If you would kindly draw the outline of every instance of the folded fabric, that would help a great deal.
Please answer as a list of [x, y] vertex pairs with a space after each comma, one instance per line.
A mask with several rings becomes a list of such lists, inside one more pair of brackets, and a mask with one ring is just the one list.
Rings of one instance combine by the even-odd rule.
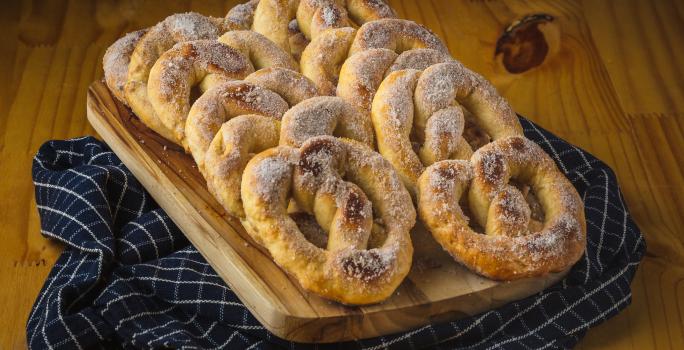
[[475, 316], [447, 323], [429, 325], [403, 333], [345, 343], [318, 345], [292, 343], [275, 337], [260, 324], [154, 201], [118, 158], [101, 142], [92, 137], [48, 142], [41, 147], [33, 162], [33, 176], [42, 234], [65, 244], [65, 249], [50, 273], [31, 311], [27, 325], [27, 343], [33, 349], [137, 348], [322, 349], [479, 349], [499, 347], [510, 348], [568, 348], [577, 343], [589, 328], [615, 315], [631, 302], [630, 284], [645, 249], [643, 237], [630, 216], [612, 170], [596, 158], [521, 118], [526, 135], [550, 154], [577, 189], [585, 203], [588, 240], [586, 253], [562, 281], [533, 296]]

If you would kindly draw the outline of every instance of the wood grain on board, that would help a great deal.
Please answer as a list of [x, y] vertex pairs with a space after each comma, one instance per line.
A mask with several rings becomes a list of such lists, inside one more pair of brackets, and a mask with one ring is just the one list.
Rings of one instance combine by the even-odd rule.
[[[453, 55], [492, 80], [520, 113], [606, 161], [616, 171], [630, 210], [646, 237], [648, 252], [632, 285], [634, 301], [622, 314], [590, 330], [579, 348], [651, 349], [684, 349], [684, 236], [680, 233], [684, 223], [684, 157], [680, 149], [684, 149], [684, 85], [683, 72], [684, 3], [676, 0], [595, 0], [588, 1], [446, 0], [418, 1], [390, 1], [402, 16], [424, 24], [445, 39]], [[87, 86], [102, 75], [100, 61], [106, 47], [123, 33], [153, 24], [172, 13], [192, 10], [211, 15], [223, 15], [236, 1], [215, 0], [201, 1], [177, 0], [163, 3], [145, 0], [99, 1], [1, 1], [0, 20], [4, 32], [0, 39], [0, 170], [4, 177], [0, 185], [0, 225], [5, 243], [0, 246], [0, 282], [11, 282], [13, 287], [0, 289], [0, 310], [5, 311], [0, 321], [0, 348], [24, 348], [25, 323], [30, 307], [61, 247], [41, 237], [30, 176], [31, 159], [44, 140], [94, 134], [85, 117]], [[527, 14], [541, 12], [555, 16], [560, 29], [560, 49], [539, 66], [520, 74], [509, 74], [494, 57], [496, 41], [508, 24]]]

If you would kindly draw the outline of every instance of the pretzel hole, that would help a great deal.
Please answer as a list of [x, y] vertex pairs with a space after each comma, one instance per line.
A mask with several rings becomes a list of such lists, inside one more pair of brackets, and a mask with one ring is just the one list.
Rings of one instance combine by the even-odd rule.
[[475, 118], [466, 108], [462, 107], [464, 113], [465, 119], [465, 125], [463, 133], [463, 137], [473, 150], [474, 151], [491, 142], [491, 138], [483, 128], [482, 128], [476, 123]]
[[317, 247], [322, 249], [326, 249], [328, 242], [328, 234], [318, 223], [314, 216], [304, 212], [297, 212], [289, 214], [290, 216], [304, 236], [308, 241]]
[[199, 84], [196, 84], [191, 87], [189, 97], [189, 104], [190, 106], [194, 104], [197, 99], [203, 94], [203, 91]]
[[541, 231], [545, 218], [545, 214], [541, 203], [532, 186], [526, 184], [514, 179], [509, 180], [509, 185], [516, 187], [520, 191], [531, 211], [529, 229], [530, 233]]
[[462, 195], [459, 201], [459, 206], [468, 223], [468, 225], [473, 232], [480, 234], [485, 234], [485, 229], [475, 220], [474, 215], [471, 210], [468, 201], [468, 196]]

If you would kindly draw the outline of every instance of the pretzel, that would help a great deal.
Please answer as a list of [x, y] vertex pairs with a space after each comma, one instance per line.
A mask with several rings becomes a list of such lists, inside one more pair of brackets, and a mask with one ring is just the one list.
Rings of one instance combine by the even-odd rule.
[[472, 153], [472, 147], [464, 137], [465, 119], [463, 111], [457, 103], [460, 103], [471, 112], [478, 128], [483, 130], [494, 139], [512, 135], [522, 135], [522, 129], [515, 115], [506, 102], [484, 78], [469, 70], [455, 60], [430, 66], [423, 71], [409, 69], [394, 71], [380, 84], [371, 107], [371, 117], [374, 127], [379, 152], [391, 162], [411, 193], [415, 195], [416, 181], [426, 166], [438, 161], [448, 159], [468, 159]]
[[[269, 149], [257, 155], [248, 163], [243, 175], [242, 190], [246, 219], [242, 221], [254, 239], [268, 250], [277, 264], [296, 279], [304, 289], [326, 298], [347, 304], [369, 304], [379, 302], [390, 296], [410, 270], [413, 249], [409, 232], [415, 222], [415, 212], [408, 194], [388, 162], [369, 148], [354, 141], [327, 136], [319, 136], [307, 140], [299, 149], [283, 146]], [[317, 222], [328, 234], [326, 248], [321, 248], [308, 241], [288, 213], [290, 194], [298, 206], [315, 217]], [[374, 212], [383, 224], [386, 237], [378, 246], [369, 246], [368, 241], [372, 231]]]
[[147, 92], [147, 85], [150, 72], [157, 59], [166, 51], [171, 48], [177, 43], [205, 39], [217, 39], [221, 33], [235, 28], [232, 23], [224, 19], [208, 17], [192, 12], [176, 14], [170, 16], [151, 28], [141, 37], [130, 56], [127, 79], [124, 89], [126, 100], [133, 111], [146, 125], [159, 134], [170, 140], [176, 140], [173, 132], [165, 126], [156, 114], [148, 99]]
[[[421, 218], [437, 241], [457, 260], [470, 269], [487, 277], [499, 280], [509, 280], [542, 275], [563, 270], [575, 263], [582, 256], [586, 242], [586, 225], [582, 201], [574, 187], [558, 169], [551, 158], [537, 145], [524, 137], [513, 136], [494, 141], [476, 151], [471, 162], [459, 160], [446, 160], [431, 165], [421, 176], [418, 183], [419, 192], [418, 209]], [[544, 211], [540, 224], [534, 229], [530, 208], [520, 190], [508, 182], [514, 180], [531, 185]], [[470, 222], [461, 205], [461, 198], [467, 194], [468, 212], [472, 214]], [[479, 233], [471, 227], [476, 224], [484, 228], [484, 234]]]
[[[436, 35], [424, 27], [414, 22], [406, 20], [389, 18], [364, 23], [356, 32], [353, 28], [342, 28], [326, 30], [319, 35], [307, 46], [302, 54], [300, 64], [303, 74], [315, 82], [322, 94], [335, 94], [341, 72], [340, 70], [347, 58], [365, 50], [378, 49], [385, 49], [399, 54], [408, 50], [425, 48], [437, 51], [445, 56], [449, 56], [448, 50]], [[436, 57], [425, 57], [432, 60]], [[348, 63], [349, 66], [358, 63]]]
[[195, 85], [199, 85], [200, 90], [205, 91], [221, 82], [243, 78], [254, 71], [251, 62], [237, 51], [215, 40], [197, 40], [178, 44], [163, 54], [156, 62], [150, 72], [148, 83], [148, 97], [156, 115], [167, 129], [171, 131], [174, 137], [173, 141], [188, 148], [185, 139], [185, 121], [191, 106], [191, 90]]
[[370, 120], [358, 112], [358, 110], [338, 97], [322, 96], [311, 98], [296, 105], [285, 113], [282, 120], [282, 126], [279, 145], [287, 145], [295, 147], [299, 147], [309, 138], [322, 135], [333, 135], [352, 139], [373, 147], [373, 132]]

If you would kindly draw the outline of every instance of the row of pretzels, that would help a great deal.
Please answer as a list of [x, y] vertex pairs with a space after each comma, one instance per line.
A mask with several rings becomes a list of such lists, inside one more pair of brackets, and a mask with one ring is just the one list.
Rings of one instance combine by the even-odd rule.
[[373, 304], [389, 298], [410, 271], [413, 252], [410, 232], [418, 215], [438, 243], [458, 261], [475, 272], [493, 279], [506, 280], [537, 276], [566, 269], [580, 258], [587, 243], [583, 204], [576, 190], [546, 153], [523, 135], [522, 127], [509, 104], [487, 80], [452, 58], [442, 41], [429, 30], [413, 22], [396, 18], [392, 8], [378, 0], [253, 0], [232, 9], [223, 19], [193, 13], [173, 14], [153, 27], [127, 34], [109, 48], [104, 57], [105, 80], [113, 95], [130, 108], [149, 128], [191, 153], [211, 192], [228, 213], [240, 219], [249, 234], [269, 251], [275, 262], [310, 292], [346, 304]]

